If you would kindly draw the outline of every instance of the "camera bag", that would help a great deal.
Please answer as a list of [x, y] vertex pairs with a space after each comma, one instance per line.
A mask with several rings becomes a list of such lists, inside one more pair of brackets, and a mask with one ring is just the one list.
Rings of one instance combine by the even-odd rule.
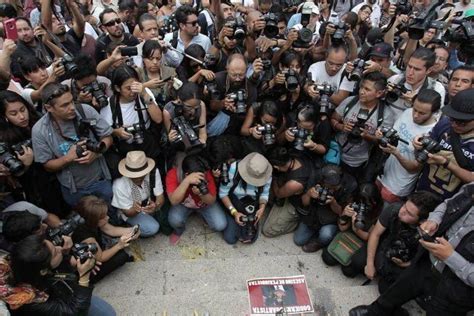
[[365, 244], [362, 240], [353, 233], [349, 231], [344, 231], [338, 233], [331, 242], [327, 248], [330, 255], [339, 262], [342, 266], [348, 266], [351, 262], [352, 257], [354, 253], [358, 251]]

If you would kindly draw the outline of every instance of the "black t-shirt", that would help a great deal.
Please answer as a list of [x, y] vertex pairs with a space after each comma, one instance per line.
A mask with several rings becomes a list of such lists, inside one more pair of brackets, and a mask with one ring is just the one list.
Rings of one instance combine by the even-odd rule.
[[66, 32], [65, 41], [60, 43], [67, 49], [67, 51], [73, 56], [71, 57], [78, 55], [81, 51], [82, 42], [84, 35], [80, 37], [75, 33], [74, 29], [70, 28], [67, 33]]

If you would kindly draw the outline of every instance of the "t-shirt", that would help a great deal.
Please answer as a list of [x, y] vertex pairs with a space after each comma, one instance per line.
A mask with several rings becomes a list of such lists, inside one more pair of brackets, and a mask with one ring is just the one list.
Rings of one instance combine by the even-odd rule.
[[[132, 195], [132, 189], [133, 183], [131, 179], [127, 177], [122, 177], [115, 180], [113, 184], [113, 193], [112, 206], [122, 210], [126, 210], [130, 209], [135, 201]], [[149, 187], [150, 181], [150, 174], [147, 174], [144, 179], [144, 183], [146, 182], [148, 185], [137, 186], [137, 190], [140, 195], [140, 202], [146, 200], [150, 198], [150, 191]], [[155, 185], [153, 191], [154, 196], [158, 196], [162, 195], [164, 191], [159, 170], [155, 168]], [[126, 218], [124, 215], [124, 221]]]
[[[135, 109], [136, 102], [134, 101], [126, 103], [120, 103], [120, 107], [122, 115], [123, 126], [130, 126], [136, 123], [140, 123], [138, 113]], [[109, 106], [104, 107], [100, 111], [100, 115], [109, 125], [113, 126], [114, 124], [118, 124], [118, 122], [113, 122], [113, 116], [112, 111], [110, 105], [112, 103], [109, 97]], [[149, 117], [147, 110], [143, 109], [142, 112], [144, 121], [147, 129], [149, 128], [151, 123]], [[140, 99], [141, 108], [146, 108], [143, 104]], [[150, 95], [153, 95], [151, 91], [147, 88], [145, 88], [149, 91]], [[115, 99], [115, 96], [110, 97]]]
[[[449, 170], [440, 165], [429, 164], [425, 164], [423, 171], [418, 182], [417, 190], [427, 190], [439, 194], [444, 199], [452, 197], [464, 183]], [[452, 142], [449, 135], [452, 129], [449, 118], [443, 117], [433, 128], [430, 134], [431, 138], [439, 142], [443, 149], [438, 154], [450, 159], [452, 164], [458, 164], [452, 151]], [[471, 167], [474, 165], [474, 133], [472, 132], [466, 135], [461, 135], [460, 140], [461, 144], [461, 148]]]
[[355, 86], [355, 82], [349, 81], [346, 76], [342, 77], [345, 73], [346, 64], [333, 76], [328, 76], [325, 66], [326, 61], [321, 61], [311, 65], [308, 70], [308, 73], [311, 73], [313, 81], [317, 84], [323, 84], [325, 83], [330, 84], [334, 91], [342, 90], [352, 92]]
[[390, 228], [391, 224], [391, 223], [394, 219], [394, 217], [398, 217], [398, 213], [400, 209], [403, 204], [399, 202], [393, 204], [386, 208], [384, 208], [379, 216], [378, 220], [382, 226], [388, 229]]
[[[417, 93], [422, 89], [433, 89], [440, 94], [441, 98], [441, 103], [443, 106], [446, 93], [444, 86], [440, 83], [431, 78], [427, 78], [428, 82], [423, 84], [417, 89], [415, 90]], [[391, 106], [395, 115], [395, 119], [399, 117], [402, 113], [405, 110], [412, 107], [412, 105], [401, 98], [398, 99], [398, 100], [391, 104]], [[405, 76], [404, 72], [403, 74], [394, 75], [388, 79], [388, 82], [397, 84], [404, 81], [404, 87], [409, 90], [413, 91], [413, 87], [404, 80]]]
[[[33, 126], [32, 133], [32, 140], [34, 156], [36, 162], [43, 164], [49, 161], [66, 155], [71, 147], [79, 140], [74, 124], [74, 120], [58, 123], [61, 133], [53, 125], [51, 114], [46, 114]], [[79, 188], [84, 188], [101, 179], [110, 179], [110, 175], [104, 156], [99, 156], [96, 160], [89, 164], [79, 164], [75, 162], [68, 165], [56, 173], [60, 183], [74, 193]], [[95, 109], [88, 105], [82, 104], [86, 118], [96, 120], [96, 124], [94, 127], [97, 136], [101, 138], [112, 134], [112, 129], [108, 123], [101, 118]], [[88, 137], [92, 140], [96, 139], [90, 130]], [[76, 116], [75, 120], [79, 120], [81, 116], [76, 109]], [[61, 136], [61, 134], [67, 137], [71, 139], [69, 140]]]
[[[394, 155], [390, 155], [388, 159], [386, 160], [383, 174], [379, 179], [382, 184], [392, 193], [400, 197], [404, 197], [410, 194], [414, 189], [419, 173], [410, 173], [403, 167]], [[415, 160], [414, 148], [412, 144], [412, 140], [415, 136], [428, 133], [437, 122], [427, 125], [419, 125], [413, 122], [413, 109], [410, 108], [404, 111], [394, 124], [393, 128], [398, 131], [399, 136], [409, 144], [406, 144], [400, 141], [397, 147], [403, 157], [408, 160]]]
[[[207, 206], [201, 199], [200, 197], [192, 192], [191, 186], [189, 186], [184, 199], [181, 203], [184, 206], [191, 209], [198, 209], [203, 208]], [[166, 178], [166, 191], [168, 196], [170, 195], [177, 189], [181, 182], [178, 176], [178, 169], [175, 167], [168, 171]], [[215, 182], [211, 172], [206, 170], [205, 177], [206, 181], [209, 192], [212, 196], [216, 196], [217, 192]]]
[[[372, 144], [364, 139], [357, 143], [347, 141], [348, 137], [348, 133], [344, 132], [338, 132], [335, 138], [342, 147], [343, 145], [341, 158], [343, 162], [352, 167], [358, 167], [368, 160]], [[367, 119], [365, 126], [368, 131], [371, 135], [374, 135], [377, 128], [384, 127], [389, 128], [393, 126], [394, 120], [394, 115], [389, 106], [384, 106], [383, 120], [379, 127], [378, 123], [379, 109], [375, 109], [371, 116]], [[345, 109], [354, 97], [349, 97], [342, 102], [336, 109], [336, 112], [342, 117], [344, 122], [348, 121], [353, 123], [357, 123], [357, 117], [361, 108], [361, 105], [359, 101], [344, 115]], [[368, 112], [371, 113], [372, 109]]]
[[3, 210], [2, 213], [16, 211], [26, 211], [32, 214], [36, 215], [40, 217], [42, 221], [43, 221], [47, 220], [48, 214], [45, 210], [40, 208], [33, 204], [26, 201], [20, 201], [14, 203]]

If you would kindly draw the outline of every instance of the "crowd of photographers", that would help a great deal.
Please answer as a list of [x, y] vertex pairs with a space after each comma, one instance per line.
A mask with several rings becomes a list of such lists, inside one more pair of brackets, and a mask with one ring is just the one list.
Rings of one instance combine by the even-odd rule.
[[112, 306], [92, 294], [93, 284], [134, 258], [125, 250], [133, 240], [165, 233], [173, 246], [179, 242], [191, 213], [199, 214], [213, 231], [221, 232], [227, 244], [256, 242], [260, 233], [270, 238], [293, 232], [295, 244], [308, 253], [320, 251], [326, 265], [340, 265], [344, 276], [366, 275], [370, 279], [378, 278], [380, 297], [372, 304], [352, 308], [350, 315], [402, 315], [404, 303], [414, 298], [431, 315], [464, 315], [474, 308], [473, 196], [474, 192], [474, 5], [467, 0], [454, 3], [435, 0], [325, 0], [303, 2], [299, 0], [200, 1], [70, 0], [25, 0], [0, 3], [3, 36], [0, 57], [0, 146], [1, 224], [0, 295], [6, 313], [14, 315], [116, 315]]

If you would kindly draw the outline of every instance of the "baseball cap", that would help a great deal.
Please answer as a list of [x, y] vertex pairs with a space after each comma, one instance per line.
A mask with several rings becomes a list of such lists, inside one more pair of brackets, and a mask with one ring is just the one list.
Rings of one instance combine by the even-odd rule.
[[370, 51], [369, 56], [370, 57], [372, 56], [386, 58], [390, 58], [393, 50], [392, 46], [386, 43], [378, 43], [373, 46]]

